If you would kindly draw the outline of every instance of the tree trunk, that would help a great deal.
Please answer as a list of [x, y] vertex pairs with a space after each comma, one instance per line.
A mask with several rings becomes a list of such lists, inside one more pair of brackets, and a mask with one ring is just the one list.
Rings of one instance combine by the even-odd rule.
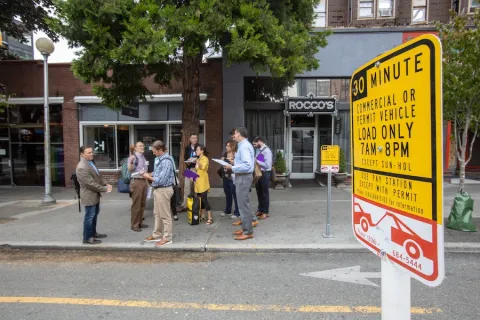
[[[183, 66], [183, 100], [182, 123], [182, 134], [179, 164], [179, 177], [183, 177], [183, 173], [186, 167], [186, 166], [183, 160], [184, 158], [185, 147], [190, 143], [189, 140], [191, 134], [198, 134], [200, 125], [200, 91], [200, 67], [202, 56], [198, 55], [199, 56], [188, 57], [184, 57]], [[183, 196], [184, 184], [184, 179], [180, 178], [181, 193]]]
[[459, 184], [459, 193], [462, 193], [464, 188], [465, 182], [465, 172], [467, 162], [466, 159], [466, 152], [468, 136], [468, 132], [471, 119], [469, 113], [466, 117], [465, 122], [463, 128], [458, 128], [457, 136], [461, 136], [461, 140], [457, 140], [460, 155], [459, 160], [459, 177], [460, 179]]

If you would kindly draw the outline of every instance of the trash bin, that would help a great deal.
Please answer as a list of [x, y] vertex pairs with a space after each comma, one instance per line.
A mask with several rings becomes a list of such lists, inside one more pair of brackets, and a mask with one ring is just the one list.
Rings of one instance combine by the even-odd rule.
[[470, 232], [476, 232], [476, 225], [472, 223], [473, 204], [474, 202], [470, 195], [466, 192], [462, 192], [457, 194], [454, 200], [448, 220], [447, 227], [448, 228], [461, 231]]

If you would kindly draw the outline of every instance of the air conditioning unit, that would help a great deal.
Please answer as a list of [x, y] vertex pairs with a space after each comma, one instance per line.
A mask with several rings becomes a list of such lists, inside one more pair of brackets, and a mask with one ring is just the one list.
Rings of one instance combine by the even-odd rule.
[[392, 14], [392, 9], [380, 9], [379, 12], [380, 17], [390, 17], [394, 14]]

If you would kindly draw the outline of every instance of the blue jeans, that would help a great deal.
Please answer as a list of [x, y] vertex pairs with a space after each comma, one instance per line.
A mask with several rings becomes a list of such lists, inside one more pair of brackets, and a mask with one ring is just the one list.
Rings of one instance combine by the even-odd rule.
[[263, 171], [262, 174], [261, 178], [259, 180], [256, 185], [256, 189], [258, 200], [258, 211], [264, 213], [268, 214], [269, 212], [269, 184], [271, 173], [272, 172], [267, 172]]
[[232, 210], [232, 197], [235, 203], [235, 208], [234, 215], [238, 217], [240, 216], [237, 201], [235, 184], [234, 184], [233, 180], [225, 179], [223, 179], [223, 184], [224, 192], [226, 196], [226, 206], [224, 212], [224, 213], [229, 214], [231, 214]]
[[100, 203], [98, 203], [98, 204], [90, 206], [85, 206], [84, 226], [83, 233], [83, 240], [86, 241], [97, 233], [96, 228], [97, 223], [97, 219], [100, 209]]

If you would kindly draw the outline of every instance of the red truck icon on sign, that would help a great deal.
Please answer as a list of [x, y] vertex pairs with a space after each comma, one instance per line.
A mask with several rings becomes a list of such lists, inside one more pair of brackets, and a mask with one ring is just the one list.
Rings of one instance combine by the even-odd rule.
[[372, 222], [371, 214], [364, 212], [360, 204], [354, 202], [354, 223], [355, 225], [359, 224], [363, 231], [367, 233], [370, 227], [375, 227], [381, 223], [386, 217], [390, 217], [394, 223], [391, 227], [391, 241], [405, 248], [408, 255], [413, 259], [418, 259], [422, 257], [432, 260], [434, 260], [435, 251], [436, 249], [434, 244], [423, 239], [417, 234], [394, 214], [387, 211], [384, 216], [375, 223]]

